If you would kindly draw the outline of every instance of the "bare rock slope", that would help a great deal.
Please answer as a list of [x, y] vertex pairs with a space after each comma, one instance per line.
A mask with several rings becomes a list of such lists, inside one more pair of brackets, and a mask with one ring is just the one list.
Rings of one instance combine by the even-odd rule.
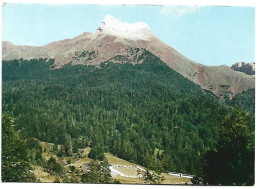
[[124, 57], [128, 59], [132, 64], [142, 63], [138, 57], [142, 55], [142, 49], [146, 49], [158, 57], [170, 67], [195, 83], [201, 85], [202, 88], [209, 90], [219, 96], [223, 96], [225, 94], [229, 94], [232, 96], [245, 90], [255, 87], [255, 77], [244, 73], [235, 71], [229, 67], [225, 66], [206, 66], [193, 61], [187, 58], [168, 45], [163, 42], [152, 33], [149, 27], [146, 23], [139, 22], [133, 24], [123, 23], [108, 15], [104, 19], [94, 34], [86, 32], [71, 39], [67, 39], [51, 43], [40, 47], [30, 46], [21, 46], [15, 45], [10, 42], [3, 41], [2, 54], [3, 60], [9, 60], [16, 59], [51, 58], [55, 59], [55, 65], [57, 69], [68, 63], [88, 65], [97, 65], [111, 59], [116, 56], [120, 56], [122, 59], [116, 62], [120, 63], [124, 63]]

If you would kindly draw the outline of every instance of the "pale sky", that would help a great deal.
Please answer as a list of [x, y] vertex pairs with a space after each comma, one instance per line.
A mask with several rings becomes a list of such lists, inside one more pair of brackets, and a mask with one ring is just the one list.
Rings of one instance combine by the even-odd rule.
[[94, 32], [101, 23], [103, 18], [108, 14], [123, 22], [127, 22], [131, 23], [138, 22], [144, 22], [148, 24], [154, 34], [167, 44], [174, 48], [188, 58], [200, 63], [207, 65], [231, 65], [238, 61], [251, 62], [255, 61], [255, 8], [251, 7], [232, 7], [210, 6], [162, 6], [140, 5], [97, 5], [71, 4], [67, 5], [39, 4], [17, 4], [7, 3], [2, 10], [2, 40], [7, 41], [11, 41], [15, 44], [20, 45], [44, 45], [54, 41], [61, 40], [67, 38], [72, 38], [84, 32]]

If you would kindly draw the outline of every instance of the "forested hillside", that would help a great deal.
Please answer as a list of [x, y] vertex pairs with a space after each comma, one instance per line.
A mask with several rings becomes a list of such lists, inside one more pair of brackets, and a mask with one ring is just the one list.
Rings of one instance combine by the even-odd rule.
[[242, 92], [243, 93], [238, 94], [233, 98], [231, 100], [227, 100], [227, 103], [232, 106], [237, 106], [241, 107], [244, 111], [251, 113], [253, 115], [255, 115], [255, 89], [251, 89], [247, 90]]
[[93, 159], [103, 159], [103, 152], [110, 152], [115, 155], [126, 160], [140, 164], [152, 170], [165, 171], [175, 171], [199, 175], [203, 172], [201, 160], [207, 150], [214, 150], [215, 131], [221, 124], [225, 116], [230, 112], [231, 108], [213, 95], [192, 82], [170, 68], [158, 58], [146, 50], [143, 63], [135, 65], [129, 64], [115, 64], [109, 61], [97, 66], [66, 65], [60, 69], [50, 70], [53, 60], [23, 60], [3, 61], [2, 106], [3, 111], [12, 115], [16, 121], [16, 128], [23, 137], [34, 137], [40, 140], [62, 145], [59, 156], [70, 156], [80, 148], [91, 147], [91, 155]]

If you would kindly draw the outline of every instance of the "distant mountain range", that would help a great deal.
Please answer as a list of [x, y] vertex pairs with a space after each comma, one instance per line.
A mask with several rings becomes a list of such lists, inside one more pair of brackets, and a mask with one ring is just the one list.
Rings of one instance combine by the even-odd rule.
[[255, 75], [255, 65], [254, 61], [253, 63], [239, 62], [238, 62], [234, 64], [231, 67], [233, 70], [246, 73], [248, 75]]
[[125, 63], [126, 59], [129, 63], [136, 64], [142, 63], [140, 56], [144, 53], [141, 52], [145, 49], [149, 51], [153, 54], [158, 57], [170, 67], [203, 88], [211, 91], [218, 96], [228, 95], [233, 96], [245, 90], [255, 87], [255, 77], [247, 74], [235, 71], [234, 69], [227, 66], [206, 66], [198, 63], [187, 58], [168, 45], [163, 42], [152, 33], [148, 25], [145, 23], [140, 22], [131, 24], [121, 22], [111, 16], [107, 15], [94, 33], [90, 33], [86, 32], [71, 39], [67, 39], [55, 42], [42, 46], [27, 46], [15, 45], [10, 42], [3, 41], [2, 54], [3, 60], [24, 59], [38, 59], [40, 58], [55, 59], [54, 68], [60, 68], [66, 64], [70, 63], [74, 65], [80, 64], [85, 65], [98, 65], [101, 63], [116, 57], [118, 58], [112, 60], [117, 63]]

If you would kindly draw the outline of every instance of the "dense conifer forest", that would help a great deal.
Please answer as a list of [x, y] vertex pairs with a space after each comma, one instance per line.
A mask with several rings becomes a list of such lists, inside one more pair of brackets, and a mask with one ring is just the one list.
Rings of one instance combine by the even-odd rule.
[[[128, 64], [116, 64], [109, 61], [102, 63], [98, 66], [66, 65], [59, 69], [52, 69], [54, 61], [45, 59], [3, 61], [2, 96], [2, 110], [5, 114], [9, 114], [15, 121], [15, 129], [23, 139], [33, 138], [63, 146], [57, 153], [58, 156], [70, 156], [81, 148], [91, 146], [90, 157], [101, 161], [104, 159], [104, 152], [110, 152], [116, 156], [132, 162], [137, 163], [155, 171], [162, 172], [173, 171], [196, 175], [204, 175], [203, 160], [208, 151], [216, 151], [216, 143], [222, 139], [216, 133], [231, 112], [234, 106], [238, 104], [243, 106], [243, 114], [250, 120], [246, 126], [253, 133], [254, 121], [254, 112], [252, 106], [238, 103], [239, 99], [246, 99], [246, 91], [226, 104], [221, 100], [211, 93], [198, 86], [170, 68], [158, 58], [146, 50], [144, 62], [136, 65]], [[252, 95], [253, 89], [248, 92]]]
[[255, 89], [251, 89], [247, 90], [242, 92], [243, 93], [238, 94], [233, 98], [230, 100], [226, 100], [226, 103], [234, 107], [240, 107], [246, 112], [248, 112], [252, 114], [253, 116], [255, 113]]

